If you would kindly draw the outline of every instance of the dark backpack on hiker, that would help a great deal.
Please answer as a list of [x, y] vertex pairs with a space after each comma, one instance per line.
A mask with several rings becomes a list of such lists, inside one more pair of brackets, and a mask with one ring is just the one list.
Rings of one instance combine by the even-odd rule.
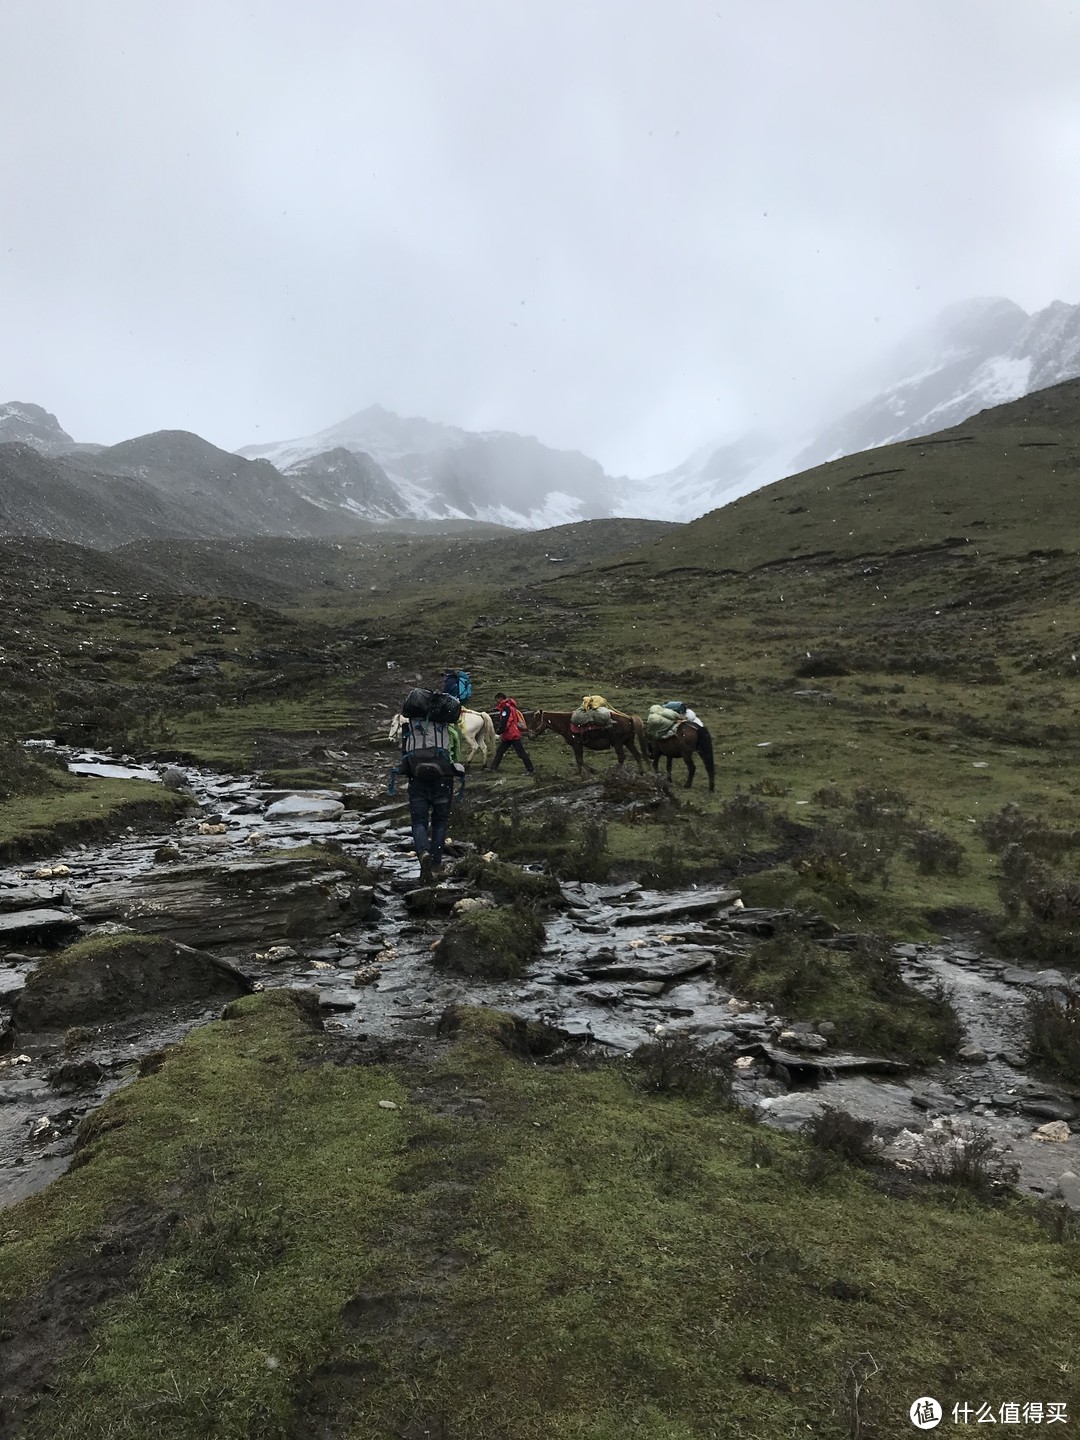
[[451, 737], [448, 728], [457, 722], [461, 713], [461, 702], [454, 696], [425, 689], [413, 689], [405, 700], [401, 712], [407, 721], [402, 730], [402, 759], [392, 773], [389, 791], [393, 795], [397, 774], [404, 773], [409, 780], [434, 781], [451, 780], [460, 773], [464, 784], [463, 768], [456, 766], [451, 757]]
[[403, 704], [401, 713], [410, 721], [419, 721], [432, 720], [444, 725], [457, 723], [461, 713], [461, 703], [454, 695], [419, 688], [411, 691]]
[[443, 692], [456, 698], [463, 704], [472, 697], [473, 689], [468, 671], [453, 670], [446, 673], [443, 684]]
[[411, 720], [403, 732], [400, 770], [410, 779], [434, 781], [452, 779], [456, 773], [451, 757], [450, 746], [449, 723], [432, 718]]
[[688, 707], [685, 702], [677, 700], [670, 700], [665, 702], [663, 708], [669, 710], [673, 711], [681, 715], [685, 715]]

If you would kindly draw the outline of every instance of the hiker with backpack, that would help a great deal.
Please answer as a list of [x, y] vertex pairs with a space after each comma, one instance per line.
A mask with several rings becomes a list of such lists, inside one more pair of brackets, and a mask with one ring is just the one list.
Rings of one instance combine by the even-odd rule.
[[527, 728], [524, 718], [514, 699], [499, 691], [496, 697], [497, 706], [494, 718], [495, 729], [499, 739], [491, 769], [497, 770], [506, 751], [512, 748], [521, 759], [528, 774], [534, 775], [534, 766], [522, 740]]
[[464, 670], [451, 670], [446, 673], [443, 683], [443, 692], [458, 699], [463, 708], [471, 698], [473, 693], [473, 689], [469, 673]]
[[464, 787], [464, 767], [459, 760], [460, 738], [456, 723], [461, 713], [460, 700], [449, 694], [414, 688], [403, 705], [402, 756], [391, 776], [388, 792], [393, 795], [398, 774], [407, 776], [411, 827], [422, 883], [431, 884], [443, 865], [443, 855], [451, 818], [455, 779], [459, 777]]

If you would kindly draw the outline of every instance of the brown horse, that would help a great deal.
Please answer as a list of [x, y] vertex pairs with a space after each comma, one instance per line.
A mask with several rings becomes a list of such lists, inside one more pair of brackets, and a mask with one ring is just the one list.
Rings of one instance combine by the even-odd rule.
[[576, 733], [572, 733], [571, 720], [573, 712], [557, 712], [538, 710], [526, 713], [525, 718], [530, 738], [535, 738], [547, 729], [562, 737], [573, 750], [579, 774], [584, 777], [585, 771], [583, 756], [585, 750], [615, 749], [618, 766], [623, 765], [627, 750], [635, 758], [640, 774], [644, 769], [644, 729], [641, 717], [612, 710], [610, 725], [588, 727]]
[[685, 761], [688, 769], [686, 789], [692, 785], [695, 773], [694, 754], [698, 755], [706, 770], [710, 791], [714, 791], [715, 783], [713, 748], [711, 736], [707, 728], [685, 721], [678, 725], [672, 734], [660, 740], [648, 739], [647, 752], [652, 761], [654, 771], [658, 771], [660, 757], [667, 757], [667, 776], [671, 777], [673, 760], [680, 757]]

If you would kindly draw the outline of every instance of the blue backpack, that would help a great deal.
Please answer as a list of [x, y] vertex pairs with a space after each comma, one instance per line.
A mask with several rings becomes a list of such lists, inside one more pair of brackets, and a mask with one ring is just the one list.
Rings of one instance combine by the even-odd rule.
[[680, 714], [685, 714], [688, 708], [685, 702], [677, 700], [671, 700], [664, 702], [663, 708], [674, 711]]
[[451, 695], [463, 703], [472, 697], [473, 690], [470, 677], [467, 671], [452, 670], [445, 675], [443, 686], [444, 693]]

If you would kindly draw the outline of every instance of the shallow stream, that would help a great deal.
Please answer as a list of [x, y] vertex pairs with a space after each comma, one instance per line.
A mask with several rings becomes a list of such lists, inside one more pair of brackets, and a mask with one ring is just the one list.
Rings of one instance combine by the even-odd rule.
[[[586, 1043], [626, 1052], [663, 1030], [681, 1029], [740, 1049], [737, 1096], [771, 1125], [796, 1129], [827, 1103], [872, 1120], [886, 1140], [917, 1131], [943, 1116], [973, 1119], [989, 1130], [1018, 1169], [1021, 1188], [1052, 1196], [1063, 1171], [1080, 1172], [1080, 1124], [1075, 1095], [1027, 1076], [1023, 1058], [1023, 1010], [1029, 991], [1070, 983], [1056, 972], [1025, 971], [956, 943], [896, 946], [908, 983], [928, 991], [944, 985], [963, 1024], [971, 1058], [914, 1074], [880, 1057], [838, 1054], [824, 1037], [732, 994], [715, 975], [715, 962], [772, 932], [777, 913], [742, 908], [735, 892], [697, 889], [651, 892], [636, 885], [563, 884], [567, 908], [549, 920], [544, 952], [522, 981], [485, 983], [434, 970], [430, 950], [442, 927], [408, 909], [417, 874], [402, 801], [381, 804], [371, 788], [351, 787], [372, 810], [349, 809], [349, 791], [281, 791], [248, 776], [226, 777], [188, 767], [179, 767], [200, 809], [167, 837], [129, 833], [99, 844], [77, 846], [49, 860], [0, 869], [0, 1047], [8, 1007], [40, 956], [42, 939], [100, 933], [111, 921], [86, 922], [83, 912], [107, 912], [117, 894], [136, 894], [164, 869], [154, 854], [167, 842], [183, 864], [239, 865], [321, 839], [335, 841], [380, 872], [373, 914], [338, 931], [299, 940], [271, 932], [217, 944], [209, 919], [206, 937], [189, 942], [229, 960], [261, 987], [310, 987], [319, 992], [327, 1029], [374, 1038], [429, 1034], [443, 1008], [454, 1001], [486, 1004], [545, 1021]], [[137, 1072], [141, 1058], [220, 1015], [221, 1004], [195, 1004], [96, 1027], [85, 1036], [50, 1032], [12, 1034], [0, 1059], [0, 1206], [41, 1188], [67, 1167], [79, 1120]], [[64, 753], [72, 771], [160, 782], [165, 771], [82, 750]], [[290, 795], [310, 800], [323, 819], [266, 812]], [[1065, 1138], [1041, 1139], [1038, 1127], [1062, 1120]], [[53, 915], [34, 932], [31, 914]], [[289, 952], [267, 959], [275, 945]]]

